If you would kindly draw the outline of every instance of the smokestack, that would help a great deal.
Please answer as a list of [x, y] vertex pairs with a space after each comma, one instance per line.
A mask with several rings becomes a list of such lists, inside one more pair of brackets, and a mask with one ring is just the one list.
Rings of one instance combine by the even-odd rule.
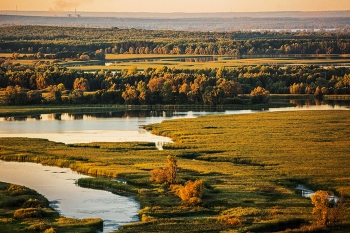
[[77, 16], [76, 9], [75, 10], [75, 16]]

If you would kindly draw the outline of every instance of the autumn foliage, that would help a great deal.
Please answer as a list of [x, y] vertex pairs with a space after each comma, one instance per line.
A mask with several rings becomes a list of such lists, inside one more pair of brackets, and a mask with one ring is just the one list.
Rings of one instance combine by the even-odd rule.
[[169, 156], [171, 155], [167, 156], [168, 164], [168, 166], [166, 166], [163, 168], [157, 168], [151, 171], [150, 174], [151, 176], [150, 181], [154, 181], [160, 183], [176, 184], [176, 179], [177, 171], [178, 169], [176, 156]]
[[182, 185], [175, 185], [171, 187], [171, 190], [178, 196], [179, 196], [185, 205], [195, 206], [201, 204], [202, 200], [203, 192], [203, 188], [204, 186], [202, 180], [198, 180], [192, 181], [190, 180], [186, 182], [184, 186]]
[[314, 206], [312, 213], [315, 215], [316, 219], [316, 225], [320, 227], [329, 226], [333, 226], [341, 222], [342, 218], [343, 218], [344, 204], [344, 196], [342, 193], [340, 198], [336, 201], [334, 201], [331, 197], [329, 192], [321, 190], [320, 190], [311, 196], [312, 203]]

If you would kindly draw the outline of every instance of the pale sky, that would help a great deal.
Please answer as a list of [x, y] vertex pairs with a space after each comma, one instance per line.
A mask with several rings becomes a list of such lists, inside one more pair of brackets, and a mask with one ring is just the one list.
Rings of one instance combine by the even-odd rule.
[[80, 12], [88, 11], [95, 12], [162, 12], [166, 13], [171, 12], [249, 12], [272, 11], [323, 11], [350, 10], [350, 0], [0, 0], [0, 10], [16, 10], [16, 5], [18, 11], [74, 11], [75, 8]]

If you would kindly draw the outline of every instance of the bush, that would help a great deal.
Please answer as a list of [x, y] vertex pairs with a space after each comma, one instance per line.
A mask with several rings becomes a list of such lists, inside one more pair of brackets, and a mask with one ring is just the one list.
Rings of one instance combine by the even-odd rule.
[[46, 224], [42, 222], [38, 222], [40, 223], [36, 223], [26, 228], [26, 231], [35, 231], [40, 232], [45, 231], [45, 233], [47, 229], [51, 227]]
[[56, 233], [55, 229], [51, 227], [51, 228], [45, 230], [44, 233]]
[[152, 170], [150, 173], [151, 176], [150, 181], [154, 181], [158, 183], [163, 183], [167, 182], [168, 173], [168, 169], [166, 168], [159, 168]]
[[202, 201], [201, 199], [203, 195], [203, 183], [201, 180], [191, 181], [192, 180], [185, 182], [185, 186], [179, 185], [172, 185], [171, 187], [171, 191], [173, 192], [182, 199], [183, 203], [184, 204], [190, 206], [196, 206], [200, 205]]

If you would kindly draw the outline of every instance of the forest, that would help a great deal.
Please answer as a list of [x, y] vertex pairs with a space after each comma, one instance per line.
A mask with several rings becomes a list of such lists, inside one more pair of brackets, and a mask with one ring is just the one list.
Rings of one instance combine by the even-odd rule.
[[97, 49], [102, 51], [106, 54], [122, 54], [126, 53], [133, 54], [190, 54], [213, 55], [230, 55], [234, 56], [251, 55], [316, 54], [350, 54], [350, 33], [344, 30], [335, 32], [329, 31], [308, 32], [304, 31], [294, 32], [277, 32], [271, 31], [253, 32], [243, 31], [221, 32], [182, 31], [160, 30], [120, 29], [116, 27], [112, 28], [87, 28], [63, 27], [41, 26], [8, 26], [1, 28], [2, 32], [0, 36], [0, 52], [4, 52], [27, 53], [31, 54], [41, 52], [43, 57], [48, 56], [48, 58], [76, 58], [76, 54], [89, 53], [95, 53]]
[[245, 66], [230, 68], [207, 69], [197, 70], [184, 70], [166, 67], [158, 68], [149, 68], [139, 72], [136, 66], [120, 72], [103, 71], [89, 72], [82, 70], [72, 70], [45, 62], [38, 61], [35, 65], [21, 65], [12, 60], [1, 60], [0, 86], [5, 91], [4, 103], [10, 105], [41, 104], [39, 103], [92, 104], [102, 103], [107, 104], [208, 104], [212, 105], [225, 104], [245, 104], [244, 94], [250, 94], [255, 88], [260, 87], [272, 94], [308, 94], [320, 97], [326, 94], [350, 94], [350, 68], [330, 66], [326, 68], [314, 65], [286, 66]]
[[62, 61], [76, 61], [87, 62], [95, 60], [104, 61], [109, 54], [128, 54], [136, 56], [143, 54], [182, 55], [225, 55], [240, 58], [245, 55], [268, 56], [295, 55], [316, 57], [338, 55], [340, 59], [350, 53], [350, 33], [325, 31], [315, 32], [199, 32], [177, 31], [159, 31], [111, 28], [107, 29], [34, 26], [11, 26], [2, 28], [0, 47], [4, 55], [0, 60], [0, 88], [3, 88], [2, 103], [9, 105], [39, 104], [43, 103], [88, 104], [106, 103], [111, 104], [205, 104], [212, 105], [249, 103], [247, 96], [263, 95], [259, 102], [267, 102], [269, 94], [308, 94], [320, 97], [326, 94], [350, 94], [350, 67], [329, 65], [309, 64], [282, 65], [277, 63], [266, 65], [244, 65], [240, 66], [198, 69], [181, 69], [165, 66], [155, 68], [151, 66], [146, 69], [138, 69], [136, 65], [119, 71], [104, 70], [88, 71], [82, 69], [70, 69], [60, 65]]

